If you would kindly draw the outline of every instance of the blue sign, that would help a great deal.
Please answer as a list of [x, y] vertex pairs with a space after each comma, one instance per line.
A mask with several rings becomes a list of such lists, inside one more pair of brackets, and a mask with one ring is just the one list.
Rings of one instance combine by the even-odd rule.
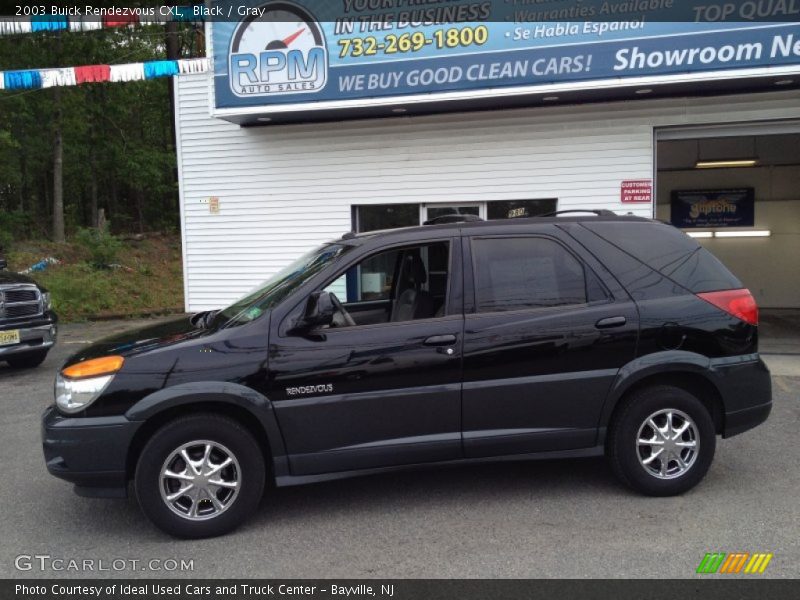
[[671, 221], [674, 226], [684, 229], [699, 228], [744, 227], [753, 227], [755, 223], [755, 195], [753, 187], [739, 189], [674, 191], [672, 194], [671, 211]]
[[[480, 92], [491, 95], [507, 89], [566, 83], [609, 86], [628, 78], [658, 76], [675, 77], [697, 73], [800, 65], [800, 23], [726, 21], [722, 12], [715, 21], [702, 20], [709, 5], [706, 1], [681, 0], [677, 9], [674, 0], [566, 0], [553, 4], [574, 9], [563, 13], [542, 10], [540, 3], [498, 0], [494, 1], [454, 0], [440, 3], [416, 0], [254, 0], [218, 0], [219, 13], [232, 19], [213, 22], [214, 87], [216, 109], [238, 109], [339, 101], [336, 107], [423, 94], [435, 99], [448, 92]], [[689, 18], [683, 22], [663, 22], [664, 15], [679, 14]], [[545, 20], [564, 13], [565, 21]], [[568, 20], [574, 18], [593, 18], [597, 20]]]

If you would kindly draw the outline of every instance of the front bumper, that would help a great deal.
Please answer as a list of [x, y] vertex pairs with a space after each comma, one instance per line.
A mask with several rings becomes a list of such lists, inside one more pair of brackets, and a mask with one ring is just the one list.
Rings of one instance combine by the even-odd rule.
[[10, 357], [34, 353], [48, 350], [55, 345], [57, 338], [57, 319], [53, 316], [44, 319], [40, 318], [33, 322], [29, 321], [16, 324], [12, 322], [3, 322], [0, 326], [0, 331], [19, 330], [20, 343], [12, 345], [0, 346], [0, 360]]
[[86, 496], [115, 497], [125, 497], [127, 492], [127, 457], [132, 440], [141, 423], [128, 420], [123, 416], [87, 418], [72, 418], [63, 416], [52, 405], [43, 413], [41, 430], [44, 455], [48, 471], [53, 475], [74, 484], [76, 493]]

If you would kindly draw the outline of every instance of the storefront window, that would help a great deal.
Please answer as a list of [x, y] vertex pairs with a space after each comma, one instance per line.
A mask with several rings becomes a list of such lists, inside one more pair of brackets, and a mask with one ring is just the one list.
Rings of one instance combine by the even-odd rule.
[[491, 201], [487, 203], [487, 215], [489, 220], [535, 217], [555, 212], [557, 209], [557, 199], [538, 199], [536, 200]]
[[354, 230], [359, 233], [416, 226], [424, 222], [448, 215], [474, 215], [491, 220], [534, 217], [557, 211], [557, 198], [547, 199], [499, 201], [460, 204], [456, 203], [427, 204], [420, 220], [420, 204], [362, 205], [353, 207]]
[[419, 218], [420, 204], [393, 204], [387, 205], [355, 206], [354, 210], [355, 228], [358, 233], [364, 232], [413, 226], [419, 225]]

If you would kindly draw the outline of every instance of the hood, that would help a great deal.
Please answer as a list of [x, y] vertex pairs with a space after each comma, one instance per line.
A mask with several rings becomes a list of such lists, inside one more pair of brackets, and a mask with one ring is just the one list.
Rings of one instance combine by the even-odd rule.
[[214, 330], [199, 329], [193, 325], [188, 317], [184, 317], [125, 332], [103, 339], [79, 351], [67, 360], [64, 367], [90, 359], [113, 355], [120, 355], [126, 357], [161, 348], [178, 344], [184, 341], [212, 334]]
[[9, 271], [4, 270], [0, 270], [0, 285], [11, 284], [28, 284], [39, 285], [30, 278], [26, 276]]

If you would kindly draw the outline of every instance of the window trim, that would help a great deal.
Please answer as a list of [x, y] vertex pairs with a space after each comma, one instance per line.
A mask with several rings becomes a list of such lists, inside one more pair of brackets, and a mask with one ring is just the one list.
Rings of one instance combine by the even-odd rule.
[[[587, 263], [566, 244], [554, 236], [538, 233], [516, 233], [512, 234], [492, 234], [471, 236], [463, 238], [468, 241], [469, 258], [471, 266], [470, 278], [471, 289], [470, 300], [472, 304], [469, 314], [480, 317], [536, 312], [553, 312], [559, 310], [569, 310], [613, 303], [615, 298], [603, 281]], [[557, 244], [578, 262], [584, 272], [584, 284], [587, 297], [587, 302], [582, 303], [522, 308], [507, 310], [480, 311], [480, 307], [477, 297], [477, 275], [476, 254], [474, 246], [474, 241], [498, 239], [504, 240], [515, 239], [532, 239], [530, 238], [547, 240]], [[590, 301], [588, 296], [589, 272], [593, 276], [607, 296], [604, 300]]]

